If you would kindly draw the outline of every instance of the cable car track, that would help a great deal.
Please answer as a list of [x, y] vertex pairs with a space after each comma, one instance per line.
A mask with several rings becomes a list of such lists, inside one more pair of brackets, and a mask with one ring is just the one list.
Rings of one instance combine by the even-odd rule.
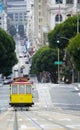
[[[31, 116], [28, 116], [30, 115], [22, 111], [20, 112], [20, 116], [21, 114], [24, 118], [25, 121], [27, 117], [28, 121], [30, 121], [30, 122], [36, 129], [41, 130], [39, 129], [44, 130], [46, 130], [40, 125], [41, 124], [36, 121], [35, 122], [35, 118], [34, 120]], [[23, 116], [23, 115], [24, 115], [25, 116]], [[25, 119], [25, 117], [26, 117], [26, 118]], [[27, 121], [26, 120], [26, 122], [27, 122]]]
[[15, 123], [16, 121], [15, 122], [16, 117], [15, 119], [16, 115], [15, 117], [15, 112], [10, 110], [6, 111], [4, 113], [0, 113], [0, 130], [6, 130], [4, 129], [9, 130], [19, 130], [14, 128], [16, 127], [14, 127], [15, 125], [14, 121]]
[[18, 125], [17, 114], [15, 110], [15, 114], [14, 121], [13, 130], [18, 130]]
[[[71, 128], [69, 124], [65, 124], [63, 121], [57, 120], [59, 118], [55, 118], [55, 113], [56, 115], [55, 111], [51, 116], [50, 111], [49, 114], [47, 110], [46, 113], [39, 111], [24, 111], [18, 110], [20, 111], [15, 111], [11, 109], [10, 109], [3, 114], [1, 114], [0, 121], [1, 122], [0, 124], [2, 124], [3, 121], [4, 123], [3, 128], [2, 125], [0, 125], [0, 129], [3, 130], [4, 130], [6, 126], [7, 126], [6, 130], [22, 130], [26, 129], [27, 130], [32, 130], [30, 129], [35, 130], [33, 129], [38, 130], [50, 130], [54, 129], [59, 130], [72, 130], [75, 128]], [[76, 127], [75, 127], [76, 129], [78, 128]], [[65, 119], [67, 118], [66, 116]], [[62, 117], [61, 118], [62, 120]]]
[[[35, 119], [35, 117], [32, 117], [34, 115], [30, 113], [30, 114], [26, 112], [22, 111], [21, 114], [24, 115], [24, 119], [25, 119], [25, 117], [28, 118], [29, 121], [31, 121], [34, 126], [36, 126], [36, 128], [38, 128], [40, 130], [41, 129], [41, 130], [45, 130], [46, 128], [43, 127], [43, 125], [41, 125], [39, 121], [36, 121], [37, 119]], [[41, 120], [43, 119], [51, 124], [54, 124], [53, 127], [56, 126], [60, 127], [60, 128], [57, 128], [57, 130], [61, 129], [61, 128], [66, 130], [72, 130], [71, 128], [67, 127], [66, 126], [58, 122], [58, 121], [55, 120], [54, 118], [53, 120], [50, 120], [42, 116], [39, 115], [37, 115], [38, 118], [40, 118]], [[32, 116], [29, 115], [31, 114]], [[36, 115], [35, 116], [36, 116]], [[45, 126], [45, 125], [44, 126]], [[49, 128], [50, 129], [50, 128]], [[54, 128], [53, 128], [54, 129]]]

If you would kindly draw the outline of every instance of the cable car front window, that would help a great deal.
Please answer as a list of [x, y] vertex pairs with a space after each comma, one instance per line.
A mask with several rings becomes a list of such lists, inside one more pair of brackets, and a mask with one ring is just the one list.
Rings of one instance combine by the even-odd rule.
[[27, 94], [31, 93], [31, 86], [26, 86], [26, 93], [29, 93]]
[[15, 85], [13, 86], [12, 87], [12, 94], [16, 94], [17, 92], [17, 86]]
[[24, 93], [24, 85], [20, 85], [19, 88], [19, 93], [22, 94]]

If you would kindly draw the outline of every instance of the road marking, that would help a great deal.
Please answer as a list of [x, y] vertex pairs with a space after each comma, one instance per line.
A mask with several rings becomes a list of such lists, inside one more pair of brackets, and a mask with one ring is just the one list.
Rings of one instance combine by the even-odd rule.
[[7, 116], [9, 111], [5, 112], [5, 113], [0, 115], [0, 119], [1, 121], [4, 117], [5, 119], [6, 114]]
[[28, 127], [25, 125], [21, 125], [20, 129], [26, 129]]
[[18, 119], [18, 121], [22, 121], [22, 119]]
[[80, 96], [80, 93], [77, 94]]
[[[38, 89], [37, 90], [38, 90], [38, 94], [39, 94], [39, 100], [41, 102], [41, 104], [43, 104], [44, 107], [46, 108], [50, 106], [51, 107], [52, 103], [51, 97], [49, 92], [49, 89], [46, 89], [46, 85], [45, 84], [40, 84], [40, 85], [38, 85]], [[41, 85], [43, 86], [41, 87]], [[44, 88], [42, 89], [42, 88]], [[47, 98], [46, 98], [47, 97]]]
[[79, 128], [80, 130], [80, 125], [66, 125], [66, 127], [73, 128]]
[[[79, 90], [76, 86], [75, 88], [74, 86], [75, 90], [79, 91]], [[80, 96], [80, 92], [78, 92], [79, 97]]]
[[52, 125], [45, 124], [47, 125], [40, 125], [41, 127], [46, 129], [49, 128], [49, 129], [52, 128], [64, 128], [62, 126], [54, 124]]
[[77, 87], [73, 87], [76, 88], [74, 89], [78, 91], [79, 89]]
[[71, 121], [71, 119], [69, 118], [61, 118], [63, 119], [59, 119], [59, 121]]

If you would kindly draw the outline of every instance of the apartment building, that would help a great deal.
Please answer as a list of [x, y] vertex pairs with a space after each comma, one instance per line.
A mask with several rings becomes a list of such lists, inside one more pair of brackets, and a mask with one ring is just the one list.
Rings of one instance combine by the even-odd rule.
[[[51, 3], [48, 2], [48, 7], [49, 11], [48, 9], [49, 13], [48, 11], [50, 18], [50, 27], [49, 25], [50, 29], [53, 29], [55, 26], [57, 24], [64, 21], [66, 18], [75, 14], [78, 12], [80, 12], [80, 0], [51, 0]], [[58, 16], [58, 15], [60, 15], [60, 20]]]
[[7, 31], [7, 15], [5, 11], [3, 10], [1, 14], [0, 12], [0, 28], [5, 29], [3, 30]]
[[18, 32], [18, 27], [19, 25], [23, 25], [24, 26], [24, 30], [26, 30], [27, 26], [27, 1], [25, 0], [7, 0], [7, 10], [8, 18], [10, 25], [14, 25], [16, 28]]
[[3, 7], [4, 7], [2, 1], [0, 1], [0, 28], [5, 29], [3, 30], [7, 31], [7, 14]]
[[[34, 39], [37, 46], [37, 48], [45, 44], [47, 44], [47, 37], [46, 39], [48, 31], [52, 30], [53, 28], [54, 30], [55, 25], [60, 23], [67, 19], [69, 17], [75, 14], [80, 12], [80, 0], [34, 0], [34, 37], [35, 37]], [[60, 17], [57, 16], [59, 15]]]

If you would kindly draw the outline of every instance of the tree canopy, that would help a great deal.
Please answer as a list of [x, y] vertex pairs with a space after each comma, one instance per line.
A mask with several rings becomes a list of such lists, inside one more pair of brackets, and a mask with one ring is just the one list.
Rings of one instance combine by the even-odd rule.
[[[37, 52], [33, 57], [32, 59], [31, 72], [35, 71], [36, 74], [44, 71], [50, 73], [51, 79], [54, 80], [55, 83], [57, 79], [57, 75], [58, 71], [57, 73], [58, 69], [57, 70], [58, 66], [59, 65], [55, 65], [55, 61], [59, 60], [58, 59], [58, 51], [56, 47], [56, 49], [52, 49], [47, 46], [43, 46], [45, 47], [40, 48]], [[62, 55], [63, 52], [60, 52], [60, 58], [61, 62], [63, 58], [63, 53]]]
[[[44, 47], [39, 49], [33, 57], [32, 60], [32, 66], [31, 70], [35, 70], [36, 73], [40, 72], [47, 71], [51, 74], [54, 79], [54, 83], [56, 79], [55, 78], [58, 72], [58, 66], [54, 64], [54, 62], [59, 60], [57, 58], [58, 54], [58, 47], [59, 49], [59, 55], [60, 61], [63, 61], [63, 65], [61, 67], [61, 73], [60, 73], [64, 78], [66, 83], [67, 80], [71, 82], [73, 73], [74, 71], [74, 66], [76, 67], [75, 70], [80, 70], [80, 52], [79, 48], [80, 42], [80, 35], [76, 36], [77, 32], [77, 17], [78, 16], [74, 15], [65, 20], [63, 23], [56, 25], [54, 29], [48, 33], [48, 37], [49, 47]], [[57, 36], [60, 36], [58, 37], [59, 42], [57, 42]], [[80, 14], [78, 17], [80, 21]], [[80, 22], [78, 28], [80, 29]], [[67, 53], [66, 51], [67, 49]], [[63, 71], [65, 72], [62, 72]]]
[[66, 50], [67, 50], [71, 57], [73, 62], [77, 69], [78, 70], [80, 71], [80, 34], [79, 32], [76, 36], [69, 41], [69, 44]]
[[0, 29], [0, 73], [1, 73], [6, 76], [10, 74], [11, 74], [12, 70], [12, 67], [18, 62], [15, 51], [15, 42], [13, 38], [11, 37], [13, 36], [8, 35], [4, 30]]
[[[75, 71], [79, 71], [80, 69], [79, 65], [80, 66], [79, 60], [80, 54], [80, 53], [78, 49], [79, 49], [78, 47], [79, 43], [79, 39], [78, 39], [79, 37], [75, 39], [77, 40], [71, 40], [71, 38], [75, 38], [76, 34], [78, 33], [77, 30], [77, 29], [80, 30], [80, 23], [79, 21], [79, 26], [77, 23], [77, 16], [75, 15], [73, 16], [72, 16], [65, 20], [63, 23], [56, 25], [54, 29], [48, 33], [48, 37], [49, 45], [52, 49], [53, 48], [59, 47], [63, 52], [68, 46], [67, 52], [68, 52], [66, 55], [66, 62], [69, 69], [71, 65], [72, 67], [72, 72], [74, 72], [74, 67], [75, 69]], [[57, 42], [57, 34], [59, 37], [59, 42]], [[78, 15], [78, 20], [80, 21], [80, 15]], [[68, 54], [68, 53], [70, 53], [70, 57]], [[78, 57], [78, 61], [77, 59], [76, 57]], [[71, 71], [70, 68], [69, 71]], [[75, 42], [75, 46], [74, 44]], [[66, 67], [65, 68], [66, 70]]]
[[[60, 35], [60, 39], [59, 39], [60, 41], [59, 45], [62, 50], [63, 48], [68, 47], [66, 46], [70, 43], [68, 41], [70, 40], [67, 40], [73, 37], [77, 34], [77, 17], [75, 14], [74, 16], [70, 17], [63, 22], [63, 23], [56, 25], [54, 29], [48, 33], [48, 36], [49, 46], [54, 48], [55, 47], [57, 46], [57, 41], [56, 43], [57, 38], [56, 40], [57, 35]], [[79, 18], [80, 21], [80, 16], [78, 16]], [[80, 29], [80, 26], [79, 27]]]

